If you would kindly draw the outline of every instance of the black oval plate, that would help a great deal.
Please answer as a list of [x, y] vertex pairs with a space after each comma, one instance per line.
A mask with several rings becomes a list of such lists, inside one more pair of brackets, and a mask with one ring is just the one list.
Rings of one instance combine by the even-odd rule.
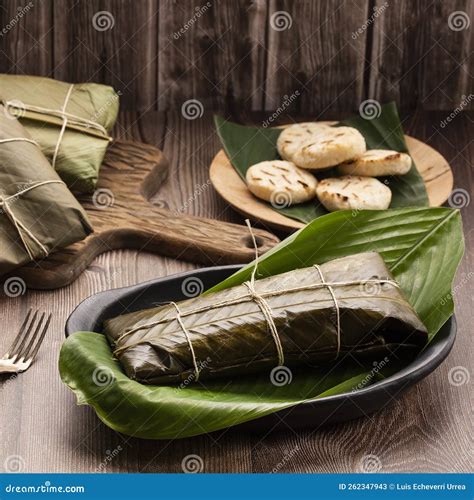
[[[286, 428], [290, 425], [292, 429], [315, 428], [324, 424], [340, 422], [371, 414], [401, 396], [402, 392], [431, 373], [448, 355], [453, 345], [456, 334], [456, 322], [453, 316], [442, 328], [434, 340], [412, 363], [394, 375], [358, 391], [332, 396], [301, 404], [238, 426], [242, 429], [268, 432], [273, 429]], [[118, 315], [153, 307], [163, 302], [184, 300], [189, 297], [184, 294], [186, 278], [194, 278], [198, 286], [202, 283], [203, 291], [220, 282], [241, 268], [238, 264], [196, 270], [150, 281], [132, 286], [101, 292], [91, 296], [78, 305], [68, 318], [66, 325], [66, 337], [77, 331], [88, 331], [101, 333], [103, 321]]]

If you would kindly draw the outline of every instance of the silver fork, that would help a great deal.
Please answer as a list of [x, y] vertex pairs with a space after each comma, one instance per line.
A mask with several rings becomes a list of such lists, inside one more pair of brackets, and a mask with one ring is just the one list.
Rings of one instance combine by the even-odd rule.
[[32, 309], [30, 309], [13, 343], [6, 354], [0, 360], [0, 373], [19, 373], [27, 370], [32, 363], [44, 339], [50, 323], [52, 315], [52, 312], [47, 317], [44, 311], [38, 319], [39, 313], [38, 309], [32, 315]]

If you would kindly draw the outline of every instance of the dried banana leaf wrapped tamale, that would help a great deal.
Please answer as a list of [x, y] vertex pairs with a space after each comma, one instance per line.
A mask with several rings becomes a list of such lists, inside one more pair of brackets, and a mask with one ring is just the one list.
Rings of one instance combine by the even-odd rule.
[[203, 379], [232, 375], [242, 375], [283, 365], [293, 366], [325, 364], [339, 359], [349, 352], [354, 356], [376, 359], [393, 352], [415, 354], [427, 341], [427, 331], [415, 312], [402, 295], [380, 256], [375, 253], [364, 253], [331, 261], [321, 265], [300, 269], [263, 279], [249, 282], [229, 289], [187, 300], [117, 317], [105, 322], [105, 333], [114, 346], [114, 351], [129, 377], [144, 383], [156, 384], [173, 383], [186, 379]]
[[0, 79], [0, 100], [7, 108], [9, 113], [19, 118], [33, 139], [40, 144], [42, 150], [60, 176], [73, 192], [86, 193], [93, 191], [97, 182], [99, 169], [110, 141], [110, 133], [116, 121], [119, 105], [119, 98], [114, 89], [108, 86], [91, 83], [73, 84], [36, 76], [15, 75], [1, 74]]
[[68, 245], [84, 238], [93, 230], [83, 209], [64, 183], [53, 169], [39, 147], [30, 137], [18, 120], [9, 116], [0, 104], [0, 275], [33, 260], [45, 257], [54, 250]]

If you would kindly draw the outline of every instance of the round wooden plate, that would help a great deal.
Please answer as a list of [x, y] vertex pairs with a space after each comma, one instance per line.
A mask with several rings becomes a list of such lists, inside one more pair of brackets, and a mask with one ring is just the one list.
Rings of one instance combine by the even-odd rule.
[[[270, 205], [261, 201], [250, 193], [246, 185], [232, 166], [224, 150], [220, 150], [214, 158], [210, 167], [210, 179], [217, 192], [236, 210], [246, 216], [266, 226], [285, 231], [292, 232], [303, 227], [304, 223], [287, 217], [272, 209]], [[453, 173], [446, 159], [438, 152], [430, 146], [410, 136], [405, 136], [409, 151], [415, 162], [418, 169], [424, 180], [429, 199], [430, 206], [441, 206], [448, 198], [453, 188]]]

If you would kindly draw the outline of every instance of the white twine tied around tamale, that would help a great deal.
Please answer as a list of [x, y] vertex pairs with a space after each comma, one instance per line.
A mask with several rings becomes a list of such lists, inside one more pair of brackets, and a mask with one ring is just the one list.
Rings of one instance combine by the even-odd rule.
[[[10, 202], [20, 196], [38, 187], [49, 184], [56, 183], [64, 184], [60, 179], [54, 180], [41, 181], [31, 184], [13, 195], [3, 198], [0, 194], [0, 206], [8, 217], [15, 227], [26, 250], [31, 260], [35, 259], [34, 251], [31, 247], [27, 237], [37, 245], [46, 257], [49, 253], [48, 249], [39, 240], [16, 216], [10, 206]], [[16, 138], [0, 139], [0, 144], [14, 142], [27, 142], [39, 146], [36, 142], [31, 139], [23, 137]]]
[[0, 145], [1, 143], [20, 142], [27, 142], [39, 147], [39, 144], [35, 141], [32, 139], [31, 139], [24, 137], [20, 137], [14, 138], [16, 137], [12, 138], [2, 139], [0, 141]]
[[255, 258], [250, 281], [244, 283], [248, 290], [250, 298], [258, 305], [267, 322], [269, 328], [276, 346], [278, 358], [278, 366], [283, 366], [285, 361], [283, 348], [279, 334], [274, 321], [272, 311], [268, 303], [262, 295], [257, 293], [255, 289], [255, 278], [259, 263], [259, 256], [257, 243], [250, 222], [247, 218], [246, 221], [252, 240], [255, 251]]
[[199, 381], [200, 368], [197, 360], [192, 342], [188, 331], [182, 320], [181, 316], [181, 312], [178, 306], [174, 301], [170, 303], [175, 307], [176, 313], [176, 319], [182, 330], [185, 336], [188, 343], [192, 358], [193, 362], [194, 369], [195, 381]]
[[7, 109], [12, 108], [27, 111], [36, 112], [58, 117], [63, 120], [53, 156], [52, 163], [53, 169], [55, 167], [60, 148], [68, 123], [95, 129], [104, 134], [110, 142], [112, 139], [105, 128], [100, 124], [91, 120], [66, 112], [67, 107], [74, 88], [74, 84], [71, 84], [68, 89], [62, 108], [58, 110], [22, 103], [18, 101], [5, 101], [4, 104]]
[[[277, 349], [279, 366], [284, 365], [284, 353], [280, 337], [275, 324], [270, 306], [265, 299], [288, 293], [325, 288], [329, 291], [336, 313], [336, 358], [338, 357], [341, 347], [341, 332], [340, 307], [333, 288], [338, 287], [358, 285], [366, 285], [370, 283], [383, 284], [389, 284], [399, 289], [399, 285], [395, 281], [386, 279], [376, 279], [334, 282], [327, 282], [318, 264], [313, 266], [318, 272], [321, 283], [314, 284], [263, 292], [255, 292], [255, 277], [257, 272], [259, 261], [257, 244], [249, 221], [246, 220], [256, 252], [256, 255], [250, 281], [242, 283], [247, 287], [249, 293], [233, 299], [228, 299], [215, 303], [182, 312], [176, 303], [171, 302], [176, 309], [177, 315], [172, 317], [168, 317], [152, 322], [140, 325], [128, 330], [119, 336], [115, 343], [118, 347], [125, 338], [138, 331], [154, 327], [160, 324], [176, 320], [184, 333], [192, 355], [195, 377], [198, 381], [200, 371], [199, 366], [188, 330], [183, 322], [182, 317], [207, 311], [221, 307], [238, 304], [251, 300], [255, 301], [260, 308], [268, 324]], [[114, 350], [115, 355], [147, 342], [146, 338], [136, 342], [122, 346]]]
[[341, 344], [341, 339], [340, 316], [340, 310], [338, 302], [335, 294], [331, 284], [326, 282], [323, 274], [319, 266], [316, 263], [313, 267], [318, 271], [321, 281], [321, 284], [325, 285], [330, 293], [334, 303], [336, 314], [336, 333], [337, 345], [336, 358], [339, 356]]

